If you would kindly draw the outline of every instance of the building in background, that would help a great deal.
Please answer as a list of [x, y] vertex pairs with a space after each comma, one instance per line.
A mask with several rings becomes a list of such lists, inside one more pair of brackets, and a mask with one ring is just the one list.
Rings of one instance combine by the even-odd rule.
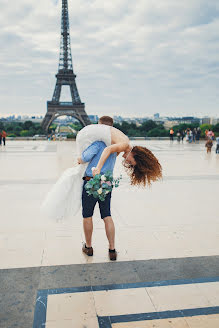
[[210, 121], [211, 123], [211, 118], [209, 117], [205, 117], [201, 119], [203, 125], [204, 124], [211, 124]]
[[215, 125], [219, 123], [219, 118], [211, 118], [210, 123], [210, 124]]
[[174, 118], [167, 117], [164, 122], [164, 127], [167, 129], [172, 127], [176, 125], [183, 124], [200, 124], [202, 120], [196, 117], [192, 117], [188, 116], [190, 117], [172, 117]]
[[98, 123], [99, 118], [98, 115], [88, 115], [89, 119], [90, 119], [91, 123]]

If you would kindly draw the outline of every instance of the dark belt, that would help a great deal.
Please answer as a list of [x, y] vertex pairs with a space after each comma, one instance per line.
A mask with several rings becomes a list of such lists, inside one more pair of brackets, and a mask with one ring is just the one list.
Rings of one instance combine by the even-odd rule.
[[90, 181], [88, 180], [92, 179], [92, 177], [86, 176], [85, 175], [82, 179], [86, 181]]

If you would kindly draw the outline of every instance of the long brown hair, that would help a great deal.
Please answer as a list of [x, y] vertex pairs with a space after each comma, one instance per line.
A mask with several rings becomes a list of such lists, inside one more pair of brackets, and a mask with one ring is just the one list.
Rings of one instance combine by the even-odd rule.
[[136, 163], [135, 167], [127, 163], [124, 163], [127, 172], [130, 177], [132, 186], [133, 185], [150, 186], [152, 181], [156, 181], [162, 178], [162, 168], [158, 160], [150, 150], [145, 147], [137, 146], [133, 147], [132, 152], [132, 153]]

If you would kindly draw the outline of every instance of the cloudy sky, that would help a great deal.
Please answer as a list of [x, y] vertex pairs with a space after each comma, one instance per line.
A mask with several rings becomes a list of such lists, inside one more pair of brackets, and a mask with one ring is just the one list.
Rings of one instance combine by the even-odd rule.
[[[74, 70], [77, 75], [76, 81], [81, 99], [85, 103], [87, 114], [104, 114], [130, 116], [147, 116], [158, 112], [162, 115], [219, 115], [219, 0], [110, 0], [68, 0], [70, 21], [72, 57]], [[58, 69], [61, 16], [61, 0], [19, 0], [14, 1], [0, 0], [1, 16], [0, 40], [1, 44], [0, 61], [1, 68], [0, 83], [0, 115], [17, 114], [46, 114], [46, 100], [51, 100], [55, 85], [55, 75]], [[70, 92], [64, 89], [61, 100], [70, 100]]]

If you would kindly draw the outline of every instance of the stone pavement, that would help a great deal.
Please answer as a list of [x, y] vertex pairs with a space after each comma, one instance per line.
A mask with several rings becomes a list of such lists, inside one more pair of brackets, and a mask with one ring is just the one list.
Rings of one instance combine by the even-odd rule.
[[0, 200], [1, 211], [0, 220], [1, 227], [0, 236], [0, 328], [21, 327], [54, 327], [96, 328], [161, 327], [214, 328], [219, 327], [219, 204], [218, 200], [219, 172], [219, 157], [213, 149], [211, 154], [206, 154], [203, 142], [192, 144], [156, 140], [156, 141], [133, 141], [133, 144], [145, 145], [154, 152], [159, 159], [164, 169], [164, 178], [162, 182], [156, 183], [149, 189], [142, 189], [131, 187], [121, 165], [121, 158], [118, 159], [114, 175], [123, 174], [121, 186], [113, 192], [112, 212], [116, 228], [116, 247], [118, 251], [118, 259], [116, 263], [109, 262], [107, 255], [107, 241], [103, 225], [97, 209], [94, 218], [94, 231], [93, 238], [94, 256], [88, 259], [81, 251], [83, 236], [81, 213], [66, 222], [51, 222], [41, 214], [39, 208], [46, 194], [65, 168], [72, 166], [76, 161], [75, 142], [19, 141], [9, 141], [6, 147], [0, 149]]

